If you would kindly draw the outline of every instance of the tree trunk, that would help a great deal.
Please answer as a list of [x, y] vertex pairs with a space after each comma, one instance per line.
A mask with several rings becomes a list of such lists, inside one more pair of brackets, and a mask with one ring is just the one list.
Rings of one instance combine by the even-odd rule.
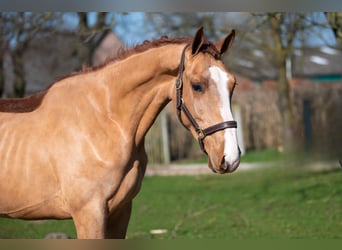
[[16, 49], [12, 54], [12, 58], [14, 75], [13, 90], [15, 98], [16, 97], [23, 97], [25, 96], [26, 86], [23, 57], [24, 51], [25, 50], [20, 49]]
[[[283, 146], [285, 151], [290, 151], [294, 150], [295, 142], [294, 134], [294, 130], [295, 126], [291, 100], [291, 90], [289, 81], [287, 77], [286, 70], [286, 59], [291, 49], [292, 43], [292, 38], [291, 39], [288, 33], [287, 44], [284, 44], [281, 34], [282, 34], [281, 29], [282, 24], [285, 18], [284, 13], [270, 13], [268, 16], [269, 21], [272, 31], [274, 42], [274, 50], [275, 54], [274, 61], [276, 65], [278, 76], [277, 93], [278, 91], [278, 106], [281, 114], [282, 120], [283, 130]], [[289, 34], [294, 37], [293, 33]]]
[[99, 12], [97, 16], [96, 22], [93, 26], [89, 26], [89, 20], [88, 13], [86, 12], [78, 12], [79, 22], [79, 26], [80, 44], [85, 44], [88, 48], [88, 50], [86, 54], [80, 55], [81, 57], [81, 61], [82, 61], [86, 64], [92, 66], [93, 56], [96, 49], [97, 44], [93, 43], [91, 38], [96, 32], [100, 32], [100, 31], [104, 32], [109, 27], [106, 27], [105, 20], [106, 20], [107, 12]]
[[0, 58], [0, 98], [1, 98], [4, 92], [5, 84], [4, 71], [3, 58]]
[[278, 66], [278, 82], [277, 86], [278, 96], [278, 105], [281, 115], [282, 119], [283, 131], [283, 142], [284, 150], [289, 151], [294, 150], [295, 144], [296, 146], [294, 134], [295, 122], [292, 108], [291, 95], [291, 90], [289, 81], [286, 75], [286, 58], [280, 58]]
[[335, 36], [338, 46], [342, 48], [342, 13], [340, 12], [327, 12], [326, 14], [325, 12], [328, 21]]

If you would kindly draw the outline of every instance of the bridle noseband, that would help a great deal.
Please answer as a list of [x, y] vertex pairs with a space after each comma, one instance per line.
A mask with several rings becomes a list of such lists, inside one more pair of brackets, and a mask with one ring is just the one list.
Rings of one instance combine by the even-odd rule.
[[181, 115], [182, 110], [194, 128], [197, 134], [198, 138], [198, 142], [202, 151], [207, 154], [204, 146], [204, 142], [205, 137], [212, 134], [224, 129], [231, 128], [237, 128], [237, 122], [233, 120], [231, 121], [225, 121], [206, 128], [204, 129], [200, 128], [198, 124], [186, 106], [182, 98], [183, 90], [183, 79], [182, 81], [184, 69], [185, 54], [186, 48], [190, 45], [186, 45], [182, 52], [180, 64], [178, 77], [177, 77], [175, 86], [176, 88], [176, 106], [178, 119], [185, 128], [188, 129], [182, 120]]

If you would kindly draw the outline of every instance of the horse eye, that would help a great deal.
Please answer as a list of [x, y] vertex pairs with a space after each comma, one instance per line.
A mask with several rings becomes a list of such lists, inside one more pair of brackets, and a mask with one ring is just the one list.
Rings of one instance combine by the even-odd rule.
[[203, 88], [200, 82], [194, 82], [196, 83], [192, 83], [192, 89], [197, 92], [202, 93], [203, 92]]

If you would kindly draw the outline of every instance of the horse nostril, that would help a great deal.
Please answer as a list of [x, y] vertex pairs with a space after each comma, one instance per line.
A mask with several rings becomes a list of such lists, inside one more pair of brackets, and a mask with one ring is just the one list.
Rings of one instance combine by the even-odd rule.
[[228, 168], [228, 164], [225, 159], [225, 157], [224, 155], [221, 161], [221, 168], [225, 170]]
[[223, 165], [225, 162], [225, 157], [224, 155], [221, 161], [221, 165]]

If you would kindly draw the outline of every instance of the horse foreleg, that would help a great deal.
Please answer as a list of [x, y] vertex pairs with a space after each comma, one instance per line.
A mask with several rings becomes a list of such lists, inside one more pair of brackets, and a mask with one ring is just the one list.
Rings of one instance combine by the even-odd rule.
[[105, 205], [99, 202], [93, 201], [94, 202], [89, 202], [84, 206], [76, 211], [73, 212], [72, 217], [76, 228], [77, 234], [77, 239], [101, 239], [105, 238], [106, 223], [107, 215], [107, 209]]
[[115, 210], [111, 215], [110, 213], [107, 223], [106, 234], [106, 238], [113, 239], [124, 239], [126, 235], [127, 230], [130, 217], [132, 208], [132, 201], [130, 201], [119, 209]]

